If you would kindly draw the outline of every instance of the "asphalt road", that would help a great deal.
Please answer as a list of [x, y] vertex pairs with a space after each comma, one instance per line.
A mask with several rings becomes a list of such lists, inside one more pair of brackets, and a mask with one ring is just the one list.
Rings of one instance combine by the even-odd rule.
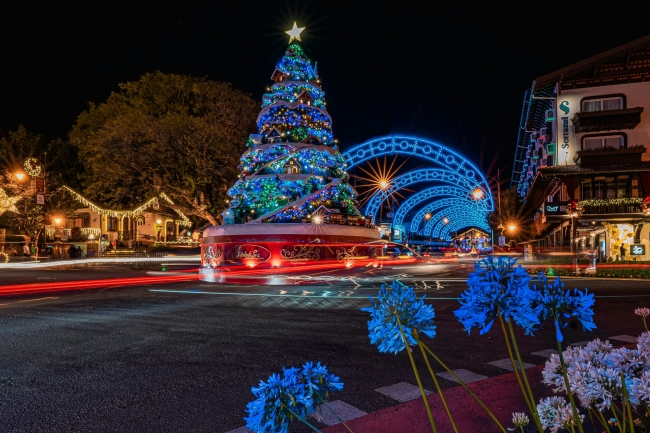
[[[451, 368], [461, 368], [490, 377], [507, 372], [486, 363], [508, 357], [498, 328], [483, 336], [468, 335], [452, 315], [471, 264], [462, 263], [453, 265], [421, 265], [379, 269], [357, 269], [306, 275], [271, 276], [270, 286], [260, 286], [257, 279], [238, 285], [192, 282], [107, 288], [16, 297], [0, 298], [0, 430], [4, 432], [186, 432], [224, 432], [243, 426], [246, 403], [252, 400], [251, 387], [287, 366], [298, 366], [307, 361], [322, 361], [345, 382], [345, 391], [333, 396], [369, 413], [398, 403], [373, 390], [400, 382], [415, 383], [407, 355], [380, 354], [369, 342], [366, 324], [369, 315], [358, 310], [384, 281], [399, 279], [430, 299], [436, 310], [437, 336], [431, 341], [431, 346]], [[568, 343], [625, 334], [638, 336], [643, 330], [643, 321], [632, 313], [636, 307], [650, 306], [650, 283], [644, 281], [566, 279], [567, 287], [587, 287], [597, 295], [595, 314], [598, 330], [587, 334], [574, 322], [564, 332]], [[2, 273], [0, 284], [32, 282], [45, 278], [67, 279], [100, 278], [158, 274], [114, 268], [86, 268], [80, 270], [32, 271], [28, 274]], [[519, 340], [524, 361], [540, 365], [545, 359], [530, 353], [555, 347], [553, 331], [548, 325], [531, 337], [520, 335]], [[440, 379], [445, 388], [455, 383]], [[293, 425], [291, 431], [309, 431]]]

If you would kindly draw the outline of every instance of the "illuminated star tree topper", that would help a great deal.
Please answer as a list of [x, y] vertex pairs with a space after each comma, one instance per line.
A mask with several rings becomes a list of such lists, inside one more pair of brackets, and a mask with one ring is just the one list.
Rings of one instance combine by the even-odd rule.
[[295, 21], [293, 27], [291, 30], [284, 32], [287, 33], [290, 37], [289, 43], [291, 43], [294, 39], [298, 41], [301, 41], [300, 34], [305, 28], [298, 28], [296, 23]]

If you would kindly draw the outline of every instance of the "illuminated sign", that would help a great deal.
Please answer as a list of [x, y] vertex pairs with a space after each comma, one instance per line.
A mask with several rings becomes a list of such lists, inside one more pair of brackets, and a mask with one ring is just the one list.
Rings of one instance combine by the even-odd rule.
[[561, 118], [562, 122], [563, 134], [563, 142], [561, 146], [564, 149], [569, 147], [569, 119], [567, 115], [570, 111], [569, 106], [569, 101], [562, 101], [559, 107], [564, 113], [566, 115]]
[[267, 248], [258, 245], [244, 244], [243, 244], [232, 247], [226, 254], [226, 259], [230, 262], [252, 261], [260, 263], [269, 260], [271, 254]]
[[566, 210], [567, 206], [570, 202], [546, 202], [544, 206], [544, 212], [546, 216], [560, 215], [565, 216], [567, 215]]
[[645, 255], [645, 250], [646, 246], [641, 244], [637, 244], [639, 245], [633, 245], [631, 246], [630, 255], [635, 256], [641, 256]]

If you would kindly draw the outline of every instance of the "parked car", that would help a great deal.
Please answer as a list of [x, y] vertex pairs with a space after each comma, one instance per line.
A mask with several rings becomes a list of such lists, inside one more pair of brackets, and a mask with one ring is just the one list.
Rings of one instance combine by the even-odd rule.
[[147, 247], [151, 245], [156, 242], [156, 236], [152, 235], [144, 234], [140, 236], [140, 243], [143, 247]]

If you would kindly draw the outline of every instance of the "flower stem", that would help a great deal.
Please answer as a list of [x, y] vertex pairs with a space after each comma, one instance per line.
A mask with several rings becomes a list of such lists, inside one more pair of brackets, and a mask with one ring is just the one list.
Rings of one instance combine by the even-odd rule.
[[516, 365], [514, 358], [510, 341], [506, 329], [504, 320], [501, 314], [498, 314], [507, 349], [510, 361], [516, 378], [525, 401], [529, 411], [538, 430], [539, 431], [543, 431], [537, 412], [535, 405], [534, 400], [531, 401], [522, 381], [519, 370]]
[[620, 372], [622, 383], [622, 384], [624, 399], [624, 403], [625, 407], [627, 410], [630, 427], [630, 432], [633, 433], [635, 432], [631, 409], [631, 405], [629, 400], [629, 396], [627, 390], [624, 373]]
[[417, 338], [420, 349], [425, 360], [425, 362], [433, 380], [442, 402], [446, 412], [449, 418], [454, 431], [454, 432], [458, 433], [458, 430], [454, 422], [453, 418], [446, 401], [444, 397], [443, 392], [436, 377], [428, 359], [427, 355], [422, 346], [424, 344], [418, 339], [416, 333], [416, 338]]
[[490, 417], [497, 425], [503, 433], [507, 433], [506, 429], [505, 429], [494, 415], [480, 399], [476, 395], [454, 372], [450, 370], [444, 362], [438, 357], [422, 342], [422, 346], [434, 359], [439, 364], [449, 373], [450, 373], [453, 378], [477, 401]]
[[417, 370], [413, 356], [407, 339], [404, 333], [401, 322], [398, 315], [396, 315], [397, 322], [404, 342], [406, 351], [410, 359], [415, 376], [428, 414], [433, 432], [437, 433], [436, 425], [424, 390], [419, 374]]
[[605, 429], [606, 429], [607, 433], [611, 433], [608, 423], [603, 414], [602, 411], [597, 411], [592, 408], [588, 409], [593, 412], [600, 416], [600, 420], [599, 420]]
[[321, 398], [322, 403], [326, 406], [329, 410], [338, 420], [338, 421], [342, 423], [350, 433], [354, 433], [351, 429], [340, 417], [328, 403], [325, 399]]
[[648, 329], [647, 322], [646, 323], [646, 318], [647, 317], [643, 316], [644, 327], [645, 327], [647, 333]]
[[296, 418], [305, 424], [309, 427], [314, 431], [318, 433], [322, 433], [320, 430], [304, 419], [299, 415], [293, 411], [288, 407], [287, 406], [287, 410], [293, 414]]
[[[565, 384], [567, 395], [571, 404], [574, 416], [579, 429], [580, 433], [584, 433], [584, 431], [581, 420], [579, 417], [578, 411], [576, 405], [570, 386], [566, 369], [566, 365], [564, 360], [561, 341], [557, 340], [559, 356], [561, 364], [561, 368]], [[556, 336], [559, 331], [557, 328], [559, 326], [558, 317], [555, 318]]]
[[[528, 380], [527, 375], [521, 357], [516, 340], [513, 327], [512, 325], [512, 321], [508, 321], [508, 326], [510, 333], [514, 350], [520, 367], [520, 372], [524, 380], [524, 383], [527, 390], [529, 399], [531, 403], [531, 411], [533, 418], [537, 421], [536, 424], [538, 429], [541, 428], [541, 424], [535, 403], [535, 401], [530, 384]], [[540, 425], [537, 425], [538, 421]]]
[[619, 431], [624, 432], [625, 430], [625, 425], [621, 423], [621, 422], [617, 414], [617, 411], [620, 411], [616, 405], [612, 403], [611, 407], [613, 416], [614, 416], [616, 422], [617, 428]]

